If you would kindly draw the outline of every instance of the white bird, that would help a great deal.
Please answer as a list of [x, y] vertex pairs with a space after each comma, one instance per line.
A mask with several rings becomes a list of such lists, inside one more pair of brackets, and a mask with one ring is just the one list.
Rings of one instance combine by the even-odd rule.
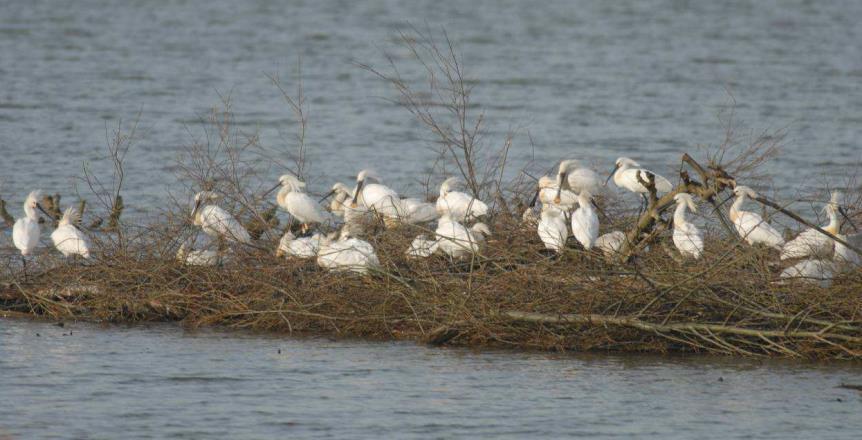
[[559, 164], [558, 171], [557, 181], [561, 189], [569, 189], [575, 193], [580, 193], [585, 191], [593, 195], [599, 194], [603, 189], [604, 183], [598, 173], [591, 169], [583, 166], [578, 160], [564, 160]]
[[459, 222], [448, 215], [444, 215], [439, 219], [436, 231], [438, 249], [453, 258], [461, 258], [478, 252], [481, 244], [484, 242], [485, 237], [491, 234], [490, 229], [483, 223], [476, 223], [469, 229]]
[[221, 264], [221, 256], [214, 250], [187, 250], [187, 243], [182, 243], [179, 248], [176, 255], [178, 261], [191, 266], [216, 266]]
[[609, 259], [615, 257], [619, 252], [623, 244], [626, 240], [626, 236], [624, 232], [616, 230], [602, 235], [597, 238], [594, 245], [603, 252], [604, 256]]
[[438, 245], [438, 240], [434, 239], [435, 240], [429, 239], [425, 234], [415, 237], [406, 253], [407, 256], [413, 258], [422, 258], [431, 256], [437, 251]]
[[547, 249], [560, 253], [564, 250], [568, 236], [568, 228], [564, 212], [552, 205], [543, 205], [540, 220], [537, 227], [538, 234]]
[[734, 192], [737, 197], [730, 209], [729, 216], [738, 234], [747, 242], [751, 245], [762, 244], [780, 250], [784, 243], [784, 241], [780, 234], [758, 214], [748, 211], [740, 210], [747, 197], [755, 198], [757, 195], [751, 188], [739, 185], [735, 187]]
[[[401, 200], [396, 191], [382, 184], [380, 179], [372, 170], [362, 170], [357, 176], [357, 183], [350, 206], [352, 208], [356, 208], [360, 204], [369, 210], [376, 212], [383, 217], [387, 225], [390, 226], [398, 222], [403, 214], [404, 210], [401, 204]], [[378, 183], [368, 183], [369, 179]]]
[[792, 266], [785, 268], [780, 275], [781, 280], [795, 280], [808, 283], [817, 284], [823, 288], [827, 288], [831, 285], [834, 274], [834, 263], [829, 261], [813, 259], [807, 259], [799, 262]]
[[[836, 242], [832, 239], [813, 228], [809, 228], [800, 233], [797, 237], [785, 244], [781, 250], [780, 260], [796, 258], [803, 258], [813, 256], [825, 255], [833, 251]], [[839, 192], [833, 192], [830, 202], [824, 207], [829, 219], [829, 223], [821, 228], [822, 229], [834, 235], [839, 233], [839, 229], [840, 225], [838, 215], [839, 209], [838, 202]]]
[[351, 200], [353, 196], [352, 190], [344, 184], [339, 181], [332, 186], [330, 193], [325, 196], [324, 199], [333, 196], [332, 200], [330, 202], [329, 209], [332, 214], [340, 217], [344, 217], [344, 209], [350, 204], [349, 200]]
[[686, 216], [686, 208], [696, 213], [697, 209], [691, 194], [685, 193], [680, 193], [673, 196], [677, 204], [673, 218], [673, 240], [674, 244], [683, 256], [698, 259], [702, 256], [704, 245], [703, 237], [701, 231], [693, 224], [687, 221]]
[[[40, 236], [41, 230], [38, 220], [36, 209], [41, 207], [38, 202], [41, 192], [37, 190], [28, 194], [24, 204], [24, 217], [18, 219], [13, 226], [13, 232], [12, 236], [15, 247], [20, 251], [22, 258], [30, 255], [34, 251], [38, 244]], [[26, 265], [26, 258], [23, 263]]]
[[276, 251], [276, 256], [280, 257], [284, 256], [289, 258], [291, 257], [303, 259], [317, 257], [323, 236], [317, 233], [309, 237], [303, 237], [297, 238], [289, 231], [282, 236]]
[[292, 174], [284, 174], [279, 179], [279, 183], [282, 187], [277, 194], [276, 199], [279, 206], [301, 223], [303, 232], [307, 230], [310, 224], [326, 222], [326, 216], [319, 204], [306, 193], [302, 189], [307, 185]]
[[403, 209], [403, 214], [402, 221], [409, 224], [416, 224], [427, 223], [435, 220], [439, 217], [434, 204], [426, 202], [416, 198], [406, 198], [401, 200], [401, 204]]
[[436, 202], [436, 209], [440, 216], [448, 216], [453, 220], [457, 222], [462, 222], [476, 219], [488, 213], [488, 206], [483, 202], [465, 193], [458, 191], [453, 191], [451, 187], [459, 181], [456, 177], [449, 177], [440, 185], [439, 196]]
[[218, 200], [221, 196], [209, 191], [203, 191], [195, 194], [195, 204], [192, 212], [192, 216], [194, 225], [201, 227], [204, 233], [215, 238], [223, 238], [227, 240], [246, 244], [251, 242], [251, 237], [245, 228], [235, 217], [219, 206], [210, 204], [211, 205], [200, 206], [205, 202]]
[[642, 209], [646, 208], [648, 202], [647, 197], [649, 190], [638, 180], [638, 176], [645, 182], [649, 182], [649, 174], [654, 176], [657, 195], [670, 192], [673, 188], [671, 182], [659, 175], [648, 170], [641, 168], [639, 164], [630, 158], [620, 157], [615, 161], [615, 167], [606, 181], [612, 178], [616, 186], [641, 195], [643, 202]]
[[586, 250], [591, 249], [598, 237], [599, 227], [599, 220], [596, 211], [592, 205], [591, 196], [588, 192], [581, 192], [578, 196], [578, 201], [579, 207], [572, 213], [571, 220], [572, 234]]
[[86, 259], [90, 258], [90, 246], [89, 241], [82, 231], [75, 226], [75, 222], [79, 220], [79, 214], [75, 208], [69, 206], [64, 213], [56, 229], [52, 232], [51, 237], [53, 243], [57, 250], [61, 252], [64, 257], [79, 255]]
[[[839, 265], [837, 266], [843, 269], [853, 269], [862, 266], [862, 256], [858, 253], [849, 248], [843, 244], [835, 241], [833, 260]], [[862, 243], [862, 238], [859, 234], [851, 235], [835, 234], [838, 238], [859, 248]]]
[[557, 180], [548, 176], [542, 176], [538, 182], [538, 199], [544, 205], [552, 205], [566, 212], [571, 212], [574, 208], [577, 202], [577, 194], [569, 189], [562, 189]]
[[322, 239], [317, 257], [317, 262], [319, 266], [334, 271], [348, 271], [366, 275], [371, 269], [380, 267], [379, 260], [371, 244], [366, 241], [355, 238], [350, 238], [349, 231], [344, 229], [339, 240], [333, 241], [331, 236]]

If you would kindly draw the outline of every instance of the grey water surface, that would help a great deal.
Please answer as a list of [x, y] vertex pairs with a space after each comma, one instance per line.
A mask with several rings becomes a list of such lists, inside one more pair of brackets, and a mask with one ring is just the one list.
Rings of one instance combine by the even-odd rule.
[[[465, 1], [83, 0], [77, 1], [11, 0], [0, 2], [0, 193], [17, 217], [26, 192], [38, 187], [74, 201], [76, 188], [87, 198], [87, 187], [77, 179], [85, 162], [103, 177], [111, 168], [104, 159], [106, 131], [139, 118], [137, 139], [126, 160], [125, 204], [137, 212], [149, 212], [166, 201], [169, 192], [187, 197], [177, 162], [184, 146], [207, 140], [206, 114], [229, 95], [237, 130], [259, 134], [262, 148], [285, 165], [296, 128], [294, 117], [266, 75], [278, 74], [293, 91], [299, 59], [308, 103], [309, 187], [319, 194], [335, 180], [348, 181], [361, 167], [374, 167], [390, 184], [416, 196], [417, 179], [432, 167], [432, 134], [392, 101], [394, 91], [355, 64], [361, 61], [384, 67], [383, 50], [410, 67], [405, 51], [394, 44], [398, 29], [409, 23], [438, 32], [444, 26], [462, 54], [478, 108], [487, 112], [489, 145], [499, 145], [510, 128], [520, 129], [510, 152], [511, 174], [525, 164], [538, 173], [563, 157], [581, 158], [604, 172], [618, 155], [630, 155], [653, 169], [672, 176], [682, 152], [699, 152], [696, 146], [721, 144], [725, 131], [717, 116], [734, 96], [742, 133], [784, 129], [786, 149], [763, 169], [777, 186], [797, 190], [842, 184], [859, 168], [862, 120], [862, 1], [841, 1]], [[200, 332], [189, 334], [170, 326], [120, 328], [45, 324], [0, 319], [0, 438], [272, 438], [295, 437], [386, 438], [606, 437], [681, 438], [859, 438], [862, 427], [862, 401], [858, 392], [836, 388], [841, 382], [862, 382], [860, 365], [764, 362], [725, 358], [548, 354], [431, 349], [411, 344], [371, 343]], [[273, 180], [282, 170], [275, 165], [267, 170]], [[5, 231], [0, 246], [10, 245]]]
[[67, 323], [64, 327], [38, 322], [0, 320], [0, 438], [233, 438], [555, 438], [579, 436], [588, 438], [719, 439], [857, 438], [862, 429], [862, 394], [837, 385], [862, 382], [859, 365], [744, 360], [716, 357], [577, 355], [429, 348], [409, 343], [373, 343], [289, 338], [208, 331], [188, 333], [170, 325], [111, 327]]

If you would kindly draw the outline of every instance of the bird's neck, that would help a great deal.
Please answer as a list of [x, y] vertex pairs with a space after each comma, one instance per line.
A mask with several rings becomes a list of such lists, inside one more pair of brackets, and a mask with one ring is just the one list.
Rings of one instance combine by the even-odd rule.
[[35, 208], [29, 203], [24, 204], [24, 209], [25, 215], [28, 219], [33, 220], [38, 220], [38, 217]]
[[290, 186], [286, 185], [285, 184], [278, 192], [276, 198], [277, 198], [277, 202], [280, 206], [285, 204], [285, 200], [287, 196], [292, 190]]
[[732, 205], [730, 209], [730, 215], [731, 221], [736, 221], [739, 215], [739, 213], [744, 202], [746, 197], [744, 193], [741, 193], [736, 199]]
[[686, 217], [686, 207], [684, 203], [679, 203], [676, 207], [673, 217], [674, 225], [681, 225], [687, 222]]
[[828, 209], [829, 219], [829, 224], [822, 228], [823, 229], [832, 234], [837, 234], [839, 227], [839, 219], [837, 214], [834, 209]]

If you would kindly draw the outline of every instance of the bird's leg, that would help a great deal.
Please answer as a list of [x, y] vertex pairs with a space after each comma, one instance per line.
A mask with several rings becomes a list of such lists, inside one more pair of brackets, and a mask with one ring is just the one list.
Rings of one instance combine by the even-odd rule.
[[647, 211], [648, 205], [648, 200], [646, 195], [642, 193], [641, 192], [642, 202], [638, 214], [638, 219], [640, 218], [643, 213]]
[[23, 272], [24, 278], [24, 282], [27, 283], [28, 279], [27, 269], [26, 258], [23, 254], [21, 257], [22, 261]]
[[309, 228], [309, 227], [307, 223], [302, 223], [300, 227], [301, 235], [303, 235], [303, 236], [308, 232]]

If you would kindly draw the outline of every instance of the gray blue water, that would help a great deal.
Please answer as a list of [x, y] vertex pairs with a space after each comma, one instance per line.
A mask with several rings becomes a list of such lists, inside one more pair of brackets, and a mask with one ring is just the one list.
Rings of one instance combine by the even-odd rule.
[[[764, 169], [776, 186], [798, 189], [840, 184], [859, 167], [862, 119], [862, 2], [854, 1], [595, 1], [236, 1], [224, 0], [78, 1], [10, 0], [0, 3], [0, 193], [16, 216], [25, 193], [37, 187], [71, 197], [88, 189], [77, 179], [85, 162], [104, 176], [105, 130], [139, 119], [136, 141], [126, 160], [126, 201], [140, 212], [160, 204], [176, 186], [176, 161], [183, 147], [206, 139], [202, 118], [227, 95], [242, 133], [260, 132], [262, 153], [286, 164], [296, 121], [265, 74], [278, 74], [292, 88], [299, 59], [307, 98], [310, 187], [318, 192], [335, 180], [349, 180], [359, 168], [372, 167], [397, 188], [417, 191], [416, 177], [427, 171], [435, 155], [428, 148], [433, 137], [393, 102], [393, 91], [354, 63], [383, 64], [382, 50], [404, 55], [393, 43], [397, 28], [407, 23], [447, 30], [462, 53], [478, 106], [487, 112], [489, 145], [499, 145], [510, 128], [521, 129], [510, 152], [512, 171], [526, 164], [540, 170], [565, 157], [581, 158], [603, 170], [619, 155], [629, 155], [656, 170], [671, 175], [681, 153], [722, 142], [725, 132], [717, 116], [734, 95], [742, 133], [785, 129], [785, 151]], [[705, 438], [857, 438], [862, 430], [862, 400], [857, 392], [835, 388], [842, 382], [862, 382], [859, 365], [768, 362], [702, 357], [580, 356], [431, 349], [414, 345], [279, 338], [206, 332], [188, 334], [173, 327], [129, 328], [49, 325], [0, 319], [0, 438], [260, 438], [297, 437], [406, 438], [586, 437]]]

